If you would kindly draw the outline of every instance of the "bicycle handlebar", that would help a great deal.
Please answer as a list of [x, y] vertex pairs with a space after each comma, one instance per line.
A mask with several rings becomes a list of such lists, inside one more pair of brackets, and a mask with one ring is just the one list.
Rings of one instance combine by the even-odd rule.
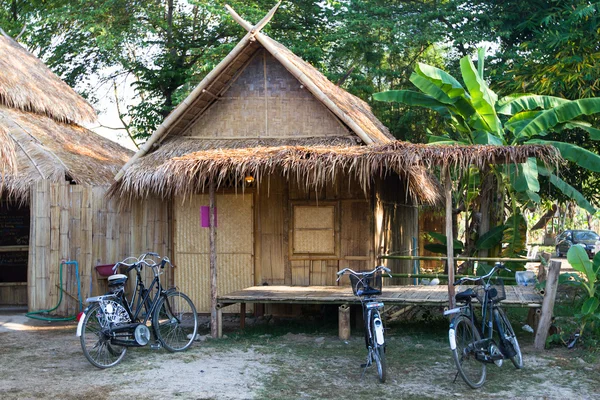
[[[127, 267], [126, 273], [133, 269], [140, 270], [143, 265], [153, 268], [157, 267], [164, 268], [168, 263], [172, 268], [173, 265], [168, 257], [161, 257], [156, 253], [152, 252], [142, 253], [138, 258], [131, 256], [123, 260], [116, 263], [113, 267], [113, 273], [116, 273], [120, 265]], [[146, 258], [149, 256], [154, 257], [161, 259], [160, 264], [151, 259]], [[132, 262], [127, 262], [131, 260], [135, 260]]]
[[454, 282], [453, 285], [454, 286], [461, 284], [466, 281], [470, 281], [475, 282], [491, 277], [497, 271], [501, 269], [510, 272], [512, 272], [509, 268], [505, 267], [503, 263], [497, 262], [489, 273], [483, 276], [479, 276], [474, 278], [470, 277], [463, 277]]
[[392, 277], [391, 272], [391, 270], [386, 267], [385, 267], [381, 265], [375, 267], [372, 271], [358, 272], [355, 271], [350, 268], [345, 268], [337, 272], [338, 277], [336, 280], [337, 283], [346, 272], [347, 272], [353, 275], [360, 276], [370, 275], [375, 273], [378, 271], [382, 270], [386, 272], [390, 278]]

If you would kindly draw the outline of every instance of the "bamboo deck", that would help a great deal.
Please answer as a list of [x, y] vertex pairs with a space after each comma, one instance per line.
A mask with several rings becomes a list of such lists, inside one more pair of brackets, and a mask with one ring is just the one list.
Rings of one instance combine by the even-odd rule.
[[[255, 286], [218, 296], [217, 300], [220, 308], [239, 303], [270, 303], [293, 304], [356, 304], [361, 302], [354, 294], [349, 286]], [[377, 299], [389, 305], [415, 305], [448, 306], [448, 294], [446, 286], [439, 286], [388, 286], [383, 288], [383, 292]], [[543, 297], [535, 291], [533, 287], [513, 286], [505, 286], [506, 298], [501, 304], [508, 307], [531, 307], [536, 308], [541, 306]], [[457, 293], [468, 288], [459, 286], [455, 289]]]

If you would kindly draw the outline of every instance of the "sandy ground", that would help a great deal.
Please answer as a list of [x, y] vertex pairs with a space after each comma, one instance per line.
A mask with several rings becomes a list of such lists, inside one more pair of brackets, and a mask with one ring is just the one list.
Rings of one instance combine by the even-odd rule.
[[[252, 349], [224, 351], [217, 354], [201, 352], [197, 345], [187, 352], [171, 354], [163, 350], [131, 349], [118, 367], [105, 370], [98, 369], [90, 365], [83, 355], [75, 329], [74, 323], [54, 323], [32, 320], [22, 315], [0, 315], [0, 338], [2, 345], [0, 352], [0, 399], [51, 399], [55, 398], [74, 399], [139, 398], [156, 397], [160, 398], [227, 399], [247, 399], [254, 398], [252, 393], [260, 387], [260, 376], [269, 373], [271, 368], [265, 355], [255, 353]], [[227, 388], [227, 393], [223, 393], [223, 388]]]
[[94, 368], [84, 357], [75, 330], [75, 324], [37, 321], [15, 314], [0, 315], [0, 399], [90, 399], [94, 400], [131, 398], [232, 399], [403, 399], [445, 399], [449, 398], [466, 399], [600, 399], [600, 368], [596, 357], [589, 359], [584, 351], [577, 353], [563, 350], [534, 353], [527, 335], [522, 346], [526, 368], [516, 371], [508, 361], [502, 368], [488, 367], [488, 378], [483, 388], [475, 391], [467, 387], [460, 379], [453, 381], [456, 374], [445, 337], [435, 334], [403, 332], [403, 328], [391, 328], [388, 337], [388, 381], [384, 384], [378, 383], [374, 370], [368, 370], [363, 378], [359, 364], [364, 361], [364, 343], [360, 335], [354, 335], [350, 341], [341, 341], [335, 335], [285, 334], [276, 338], [267, 334], [196, 343], [187, 352], [171, 354], [165, 351], [146, 348], [132, 348], [118, 366], [105, 370]]

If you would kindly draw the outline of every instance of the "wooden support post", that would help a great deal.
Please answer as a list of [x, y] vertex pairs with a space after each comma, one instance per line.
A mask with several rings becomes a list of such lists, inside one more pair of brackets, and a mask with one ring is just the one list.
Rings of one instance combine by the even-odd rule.
[[[223, 334], [222, 332], [223, 328], [222, 308], [218, 308], [216, 312], [216, 328], [215, 330], [217, 334], [211, 337], [222, 338]], [[211, 325], [211, 336], [212, 334], [212, 323]]]
[[245, 329], [246, 308], [246, 303], [241, 303], [240, 308], [240, 329]]
[[446, 219], [447, 255], [448, 282], [448, 286], [449, 308], [451, 309], [455, 307], [455, 289], [453, 285], [455, 279], [454, 274], [454, 257], [453, 240], [452, 217], [452, 185], [449, 166], [447, 166], [443, 169], [445, 176], [445, 195], [446, 205], [445, 209]]
[[[534, 330], [534, 333], [537, 333], [537, 329], [540, 320], [541, 310], [539, 307], [534, 308], [530, 308], [528, 313], [527, 322]], [[543, 263], [540, 263], [537, 276], [538, 282], [542, 282], [546, 281], [546, 275], [547, 277], [546, 268]], [[551, 254], [547, 252], [542, 252], [541, 256], [543, 257], [547, 264], [550, 260]]]
[[561, 262], [557, 261], [551, 261], [548, 271], [545, 291], [539, 323], [536, 331], [534, 343], [534, 348], [539, 351], [544, 349], [549, 329], [551, 324], [559, 277], [561, 266]]
[[338, 319], [339, 329], [339, 338], [342, 340], [349, 340], [351, 335], [350, 318], [350, 308], [348, 304], [344, 304], [339, 307]]
[[[209, 213], [210, 234], [209, 238], [210, 250], [210, 278], [211, 300], [211, 336], [214, 338], [218, 337], [218, 328], [220, 325], [217, 320], [217, 276], [216, 265], [217, 261], [216, 248], [216, 243], [215, 210], [215, 185], [214, 180], [211, 180], [209, 186], [209, 206], [210, 210]], [[222, 316], [222, 312], [219, 309], [218, 313]]]

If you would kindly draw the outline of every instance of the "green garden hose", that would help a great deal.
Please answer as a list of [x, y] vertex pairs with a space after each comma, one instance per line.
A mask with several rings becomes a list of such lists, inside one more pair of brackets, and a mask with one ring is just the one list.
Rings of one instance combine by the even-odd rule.
[[83, 303], [81, 297], [81, 284], [78, 265], [78, 261], [61, 261], [59, 272], [59, 284], [60, 282], [59, 290], [60, 288], [59, 294], [60, 293], [58, 302], [56, 306], [50, 309], [44, 310], [34, 311], [26, 313], [27, 317], [34, 319], [46, 321], [69, 321], [77, 319], [77, 315], [66, 317], [59, 317], [43, 316], [49, 314], [56, 309], [61, 305], [63, 294], [62, 281], [63, 265], [75, 265], [75, 270], [77, 282], [77, 287], [79, 307], [79, 311], [82, 311], [82, 307]]

